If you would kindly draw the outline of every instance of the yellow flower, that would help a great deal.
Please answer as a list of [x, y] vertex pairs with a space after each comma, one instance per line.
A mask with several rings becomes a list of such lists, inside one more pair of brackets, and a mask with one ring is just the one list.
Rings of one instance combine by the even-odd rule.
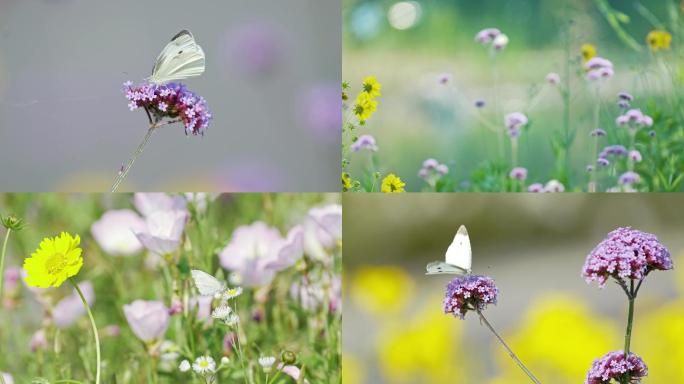
[[669, 32], [660, 30], [652, 30], [647, 36], [646, 40], [652, 51], [656, 52], [660, 50], [669, 50], [672, 38], [671, 34]]
[[597, 55], [597, 50], [595, 46], [591, 44], [587, 43], [586, 43], [581, 46], [581, 53], [584, 64]]
[[633, 333], [632, 345], [634, 350], [647, 362], [649, 370], [648, 383], [679, 383], [684, 376], [684, 365], [680, 363], [684, 360], [684, 351], [682, 347], [684, 340], [684, 301], [679, 299], [661, 307], [655, 300], [650, 303], [653, 307], [642, 312], [638, 319], [637, 331]]
[[389, 174], [383, 179], [381, 187], [381, 192], [388, 193], [397, 193], [404, 192], [404, 188], [405, 184], [400, 178], [393, 174]]
[[359, 359], [354, 356], [347, 353], [343, 353], [342, 358], [342, 376], [345, 384], [360, 384], [364, 382], [363, 378], [365, 374], [363, 366]]
[[351, 286], [351, 294], [354, 301], [357, 305], [371, 314], [380, 315], [388, 315], [392, 316], [404, 309], [412, 297], [415, 286], [415, 284], [411, 277], [401, 268], [394, 266], [365, 266], [358, 269], [353, 278]]
[[354, 113], [358, 118], [362, 122], [370, 118], [373, 113], [377, 108], [377, 102], [369, 94], [365, 92], [361, 92], [357, 97], [353, 109]]
[[380, 89], [381, 91], [381, 85], [374, 76], [369, 76], [364, 79], [362, 84], [363, 92], [368, 94], [369, 96], [373, 98], [381, 96]]
[[341, 174], [342, 179], [342, 183], [343, 191], [346, 191], [352, 188], [352, 180], [350, 176], [347, 172], [342, 172], [342, 176]]
[[27, 272], [26, 282], [29, 286], [43, 288], [54, 287], [58, 287], [68, 278], [76, 275], [83, 265], [82, 250], [79, 246], [80, 242], [80, 238], [77, 234], [75, 237], [66, 232], [62, 232], [60, 235], [53, 238], [44, 238], [41, 242], [39, 248], [28, 258], [24, 259], [23, 269]]

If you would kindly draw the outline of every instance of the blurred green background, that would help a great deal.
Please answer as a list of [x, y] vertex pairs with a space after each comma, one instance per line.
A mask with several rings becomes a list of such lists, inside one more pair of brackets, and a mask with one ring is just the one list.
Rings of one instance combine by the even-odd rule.
[[[643, 72], [655, 77], [653, 58], [646, 46], [646, 34], [657, 27], [669, 29], [672, 10], [679, 12], [679, 0], [619, 1], [587, 0], [493, 0], [471, 1], [418, 0], [409, 2], [393, 0], [344, 0], [343, 5], [343, 78], [352, 85], [352, 97], [359, 91], [361, 80], [368, 75], [375, 75], [383, 87], [377, 112], [357, 134], [372, 134], [378, 141], [381, 172], [395, 172], [407, 182], [407, 190], [418, 191], [426, 184], [416, 176], [423, 160], [433, 157], [449, 166], [451, 176], [457, 184], [468, 179], [473, 171], [499, 155], [497, 136], [484, 127], [474, 106], [476, 100], [483, 99], [492, 107], [494, 82], [488, 49], [474, 41], [475, 34], [483, 28], [496, 27], [510, 37], [510, 44], [497, 56], [500, 116], [491, 121], [503, 129], [503, 113], [518, 111], [527, 112], [531, 124], [521, 137], [519, 165], [529, 169], [528, 183], [548, 181], [553, 174], [555, 162], [550, 140], [554, 132], [560, 131], [562, 123], [562, 102], [558, 90], [545, 83], [548, 72], [559, 72], [564, 78], [565, 42], [569, 41], [572, 90], [571, 126], [578, 131], [570, 157], [571, 165], [570, 180], [575, 184], [585, 184], [585, 168], [590, 160], [593, 146], [587, 134], [592, 128], [593, 93], [582, 77], [580, 46], [585, 43], [595, 44], [599, 55], [614, 62], [616, 75], [602, 86], [602, 110], [600, 127], [613, 128], [617, 111], [615, 94], [625, 89], [637, 97], [632, 107], [646, 109], [648, 97], [653, 104], [671, 86], [670, 82], [658, 83], [647, 89], [643, 85]], [[621, 14], [627, 23], [621, 25], [641, 51], [630, 48], [618, 36], [599, 9], [600, 3]], [[368, 161], [364, 154], [352, 154], [352, 172], [358, 174]], [[439, 84], [438, 79], [443, 72], [454, 75], [449, 85]], [[675, 34], [672, 53], [680, 52]]]
[[430, 261], [441, 260], [459, 225], [465, 224], [469, 231], [473, 252], [473, 273], [492, 276], [500, 290], [498, 304], [487, 309], [485, 314], [528, 367], [545, 383], [565, 384], [582, 382], [593, 360], [610, 351], [622, 349], [627, 308], [626, 295], [614, 284], [609, 282], [603, 290], [585, 283], [580, 274], [587, 254], [614, 228], [627, 225], [654, 234], [671, 251], [675, 270], [649, 274], [637, 299], [632, 348], [649, 366], [649, 375], [644, 383], [672, 383], [684, 381], [684, 292], [684, 237], [683, 196], [679, 194], [622, 194], [618, 195], [564, 194], [422, 194], [391, 195], [347, 194], [343, 195], [345, 248], [344, 253], [343, 375], [345, 383], [526, 383], [530, 380], [515, 366], [488, 330], [470, 313], [464, 321], [442, 313], [442, 300], [449, 276], [424, 276], [425, 266]]

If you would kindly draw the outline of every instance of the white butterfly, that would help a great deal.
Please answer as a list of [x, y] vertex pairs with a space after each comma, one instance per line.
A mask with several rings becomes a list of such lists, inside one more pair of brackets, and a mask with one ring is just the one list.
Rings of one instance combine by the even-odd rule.
[[192, 34], [186, 30], [182, 30], [172, 38], [159, 55], [154, 66], [152, 74], [148, 79], [151, 83], [160, 84], [174, 80], [180, 80], [201, 75], [205, 70], [205, 55], [201, 47], [196, 43]]
[[461, 225], [458, 230], [452, 242], [446, 251], [445, 262], [436, 261], [432, 262], [427, 265], [427, 275], [440, 274], [449, 274], [466, 275], [471, 273], [472, 257], [471, 247], [469, 237], [465, 226]]
[[196, 286], [200, 293], [200, 295], [207, 296], [218, 296], [222, 295], [226, 292], [227, 288], [226, 284], [217, 279], [213, 276], [207, 273], [200, 270], [192, 269], [191, 274]]

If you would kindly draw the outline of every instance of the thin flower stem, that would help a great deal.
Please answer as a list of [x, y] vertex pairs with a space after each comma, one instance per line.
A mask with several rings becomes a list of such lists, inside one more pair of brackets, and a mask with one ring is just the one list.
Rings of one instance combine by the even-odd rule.
[[95, 383], [100, 384], [101, 362], [100, 345], [98, 332], [96, 324], [88, 303], [80, 289], [73, 279], [70, 278], [69, 280], [78, 294], [81, 299], [88, 314], [95, 339], [96, 355], [97, 362], [96, 367], [96, 379]]
[[[3, 283], [4, 275], [4, 263], [6, 254], [6, 250], [11, 230], [12, 229], [8, 228], [4, 239], [2, 250], [2, 254], [0, 256], [0, 299], [2, 299], [3, 295], [4, 281]], [[3, 382], [4, 384], [4, 379]]]
[[125, 166], [119, 173], [114, 182], [111, 188], [111, 193], [116, 192], [118, 187], [124, 179], [137, 159], [142, 153], [145, 147], [149, 141], [153, 132], [158, 127], [154, 124], [151, 124], [143, 140], [139, 145], [136, 151], [132, 155], [128, 162]]
[[540, 382], [522, 362], [514, 353], [502, 338], [495, 330], [485, 317], [481, 311], [477, 308], [477, 313], [482, 321], [489, 329], [495, 336], [502, 345], [507, 351], [509, 355], [523, 371], [532, 381], [537, 384], [541, 384]]
[[628, 295], [628, 315], [627, 326], [625, 334], [625, 340], [624, 353], [626, 359], [629, 354], [634, 314], [634, 307], [635, 297], [634, 282], [635, 281], [631, 280], [630, 285], [630, 295]]

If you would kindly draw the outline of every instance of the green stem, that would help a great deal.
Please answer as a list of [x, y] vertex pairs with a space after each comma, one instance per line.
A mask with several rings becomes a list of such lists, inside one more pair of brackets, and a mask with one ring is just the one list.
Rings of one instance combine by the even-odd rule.
[[70, 278], [69, 280], [78, 294], [81, 299], [88, 314], [95, 339], [96, 355], [97, 362], [96, 367], [96, 384], [100, 384], [101, 361], [100, 346], [99, 337], [96, 324], [88, 303], [80, 289], [73, 279]]
[[277, 378], [279, 377], [282, 371], [276, 367], [276, 372], [270, 380], [269, 381], [267, 377], [267, 383], [270, 384], [274, 383], [276, 379]]
[[[1, 301], [3, 296], [4, 280], [4, 263], [6, 254], [6, 250], [8, 242], [10, 235], [11, 229], [7, 227], [7, 231], [4, 240], [2, 249], [2, 253], [0, 256], [0, 299]], [[4, 384], [4, 380], [0, 376], [0, 380], [2, 380], [3, 384]]]
[[540, 382], [522, 362], [514, 353], [501, 337], [495, 330], [482, 313], [478, 308], [477, 313], [482, 321], [489, 329], [495, 336], [502, 345], [505, 348], [509, 355], [530, 379], [536, 384], [541, 384]]
[[118, 187], [124, 179], [137, 159], [142, 153], [145, 147], [149, 141], [153, 132], [157, 126], [153, 124], [151, 124], [143, 140], [139, 145], [136, 151], [132, 155], [128, 162], [121, 171], [116, 178], [111, 188], [111, 193], [116, 192]]
[[634, 292], [634, 284], [631, 280], [631, 290], [630, 288], [631, 293], [628, 299], [629, 304], [628, 305], [628, 315], [627, 326], [625, 334], [625, 338], [624, 353], [626, 359], [629, 354], [630, 348], [631, 336], [633, 324], [634, 312], [634, 303], [635, 299]]

